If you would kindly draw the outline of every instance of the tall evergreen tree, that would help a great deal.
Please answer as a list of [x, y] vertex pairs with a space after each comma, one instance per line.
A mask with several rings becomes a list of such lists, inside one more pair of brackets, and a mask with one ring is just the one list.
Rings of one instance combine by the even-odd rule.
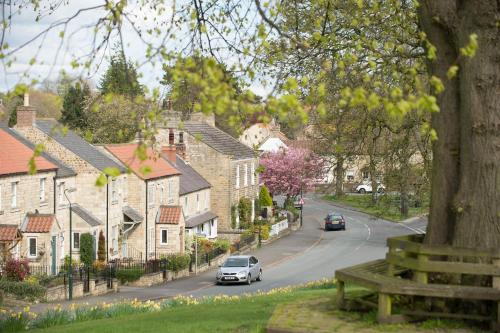
[[89, 86], [85, 83], [77, 83], [68, 87], [64, 96], [62, 113], [61, 116], [61, 122], [71, 128], [85, 129], [87, 126], [87, 119], [85, 111], [84, 111], [86, 99], [90, 96], [90, 90]]
[[101, 93], [104, 95], [111, 93], [122, 95], [132, 98], [144, 95], [144, 88], [138, 81], [138, 74], [136, 68], [131, 62], [127, 62], [125, 58], [121, 52], [116, 52], [111, 58], [109, 67], [104, 75], [101, 79], [99, 87]]

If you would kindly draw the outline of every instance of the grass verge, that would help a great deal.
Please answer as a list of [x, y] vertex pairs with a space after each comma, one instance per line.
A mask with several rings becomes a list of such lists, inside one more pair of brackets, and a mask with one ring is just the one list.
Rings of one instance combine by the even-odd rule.
[[424, 205], [420, 207], [410, 207], [408, 215], [407, 217], [401, 215], [399, 206], [396, 204], [395, 197], [390, 195], [385, 195], [380, 198], [377, 204], [373, 204], [371, 198], [371, 194], [365, 194], [363, 195], [346, 195], [338, 197], [333, 195], [326, 195], [321, 198], [323, 199], [351, 207], [363, 212], [389, 221], [400, 222], [408, 218], [425, 214], [428, 212], [428, 207]]

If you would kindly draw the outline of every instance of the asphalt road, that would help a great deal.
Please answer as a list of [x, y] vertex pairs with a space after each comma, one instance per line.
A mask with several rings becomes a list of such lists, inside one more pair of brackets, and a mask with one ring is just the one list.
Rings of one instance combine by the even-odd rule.
[[[384, 257], [386, 252], [386, 238], [391, 236], [424, 232], [426, 225], [426, 219], [416, 218], [404, 223], [396, 223], [374, 218], [368, 215], [342, 207], [334, 206], [328, 202], [318, 199], [305, 197], [303, 228], [250, 253], [259, 258], [263, 266], [263, 281], [255, 282], [250, 285], [229, 285], [219, 286], [215, 285], [215, 269], [194, 277], [186, 278], [147, 288], [129, 287], [120, 287], [120, 293], [77, 299], [71, 303], [95, 304], [106, 302], [114, 302], [125, 299], [135, 299], [142, 300], [167, 298], [178, 295], [191, 295], [195, 297], [210, 295], [225, 294], [230, 295], [269, 290], [273, 288], [299, 284], [324, 278], [332, 278], [336, 269]], [[323, 220], [327, 213], [333, 211], [343, 214], [346, 219], [346, 231], [334, 231], [324, 232], [323, 227]], [[41, 312], [52, 304], [37, 304], [32, 307], [32, 311]], [[62, 302], [62, 306], [69, 306], [70, 302]]]

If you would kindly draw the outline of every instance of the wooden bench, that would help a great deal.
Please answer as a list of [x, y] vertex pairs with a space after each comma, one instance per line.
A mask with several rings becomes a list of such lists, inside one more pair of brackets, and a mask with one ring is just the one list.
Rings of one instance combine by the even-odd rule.
[[[411, 235], [388, 239], [389, 252], [384, 260], [377, 260], [339, 270], [335, 273], [338, 291], [337, 302], [340, 308], [344, 307], [345, 297], [345, 283], [349, 282], [374, 291], [378, 293], [378, 313], [377, 318], [380, 323], [391, 323], [405, 321], [412, 317], [442, 317], [478, 320], [496, 320], [498, 329], [500, 329], [500, 261], [497, 251], [479, 251], [448, 247], [430, 247], [422, 244], [422, 236]], [[468, 300], [483, 300], [496, 302], [498, 310], [495, 315], [485, 316], [472, 314], [440, 313], [426, 311], [402, 309], [400, 315], [392, 315], [392, 295], [403, 295], [442, 298], [454, 298]], [[470, 286], [460, 284], [462, 275], [483, 275], [492, 278], [492, 287]], [[429, 276], [433, 273], [444, 273], [451, 274], [457, 282], [450, 284], [429, 283]], [[399, 276], [401, 272], [412, 271], [413, 279], [405, 279]]]

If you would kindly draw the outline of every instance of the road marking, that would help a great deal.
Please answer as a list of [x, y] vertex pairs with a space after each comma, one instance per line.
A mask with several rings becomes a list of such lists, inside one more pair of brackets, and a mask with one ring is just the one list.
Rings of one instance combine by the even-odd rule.
[[371, 235], [371, 228], [365, 223], [358, 221], [356, 221], [353, 219], [356, 222], [361, 223], [367, 228], [368, 232], [368, 234], [365, 240], [357, 247], [353, 250], [356, 251], [358, 250], [365, 245], [366, 241], [368, 241], [370, 239]]
[[418, 228], [414, 228], [406, 225], [407, 224], [398, 223], [397, 225], [403, 226], [404, 227], [418, 234], [424, 234], [425, 232]]

